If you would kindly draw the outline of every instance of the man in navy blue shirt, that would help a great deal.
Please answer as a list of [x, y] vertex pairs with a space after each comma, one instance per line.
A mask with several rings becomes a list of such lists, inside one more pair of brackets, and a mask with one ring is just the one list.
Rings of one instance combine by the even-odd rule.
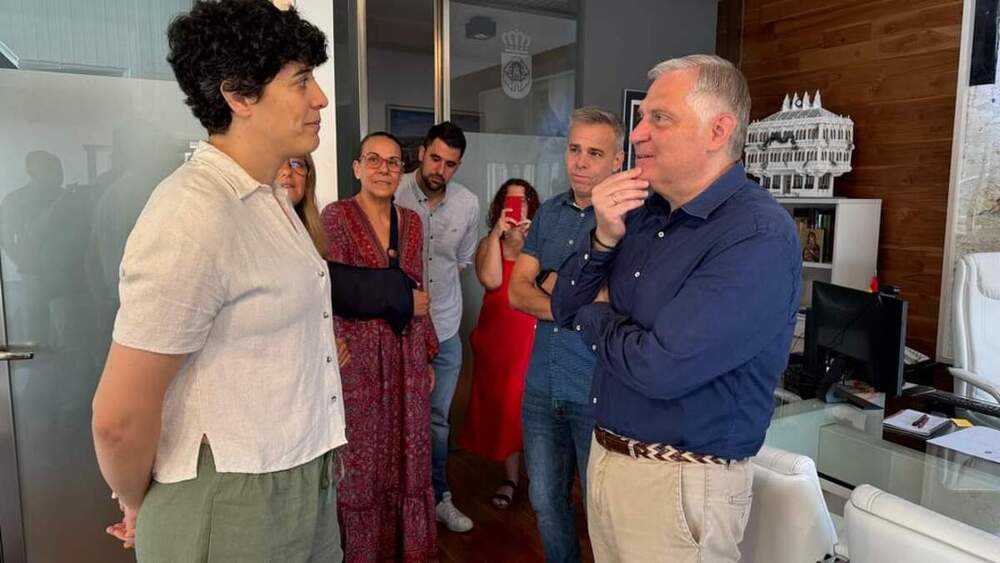
[[641, 121], [630, 136], [637, 155], [636, 168], [611, 176], [592, 191], [597, 228], [581, 240], [560, 270], [552, 302], [553, 315], [560, 327], [577, 331], [598, 358], [591, 397], [597, 422], [589, 460], [588, 523], [596, 561], [739, 561], [739, 545], [750, 510], [752, 473], [748, 459], [761, 448], [773, 408], [772, 393], [786, 364], [799, 298], [802, 268], [796, 231], [788, 213], [764, 190], [748, 179], [740, 161], [751, 102], [745, 79], [731, 63], [712, 55], [694, 55], [661, 63], [649, 73], [653, 82], [641, 106]]
[[594, 212], [591, 206], [591, 189], [621, 168], [623, 157], [624, 128], [614, 114], [597, 108], [586, 107], [575, 110], [571, 116], [565, 159], [571, 190], [554, 196], [544, 203], [536, 213], [523, 248], [512, 273], [509, 294], [511, 306], [538, 319], [522, 405], [525, 462], [529, 479], [529, 496], [536, 515], [546, 561], [550, 563], [572, 563], [580, 560], [580, 550], [571, 498], [571, 491], [575, 468], [580, 467], [581, 490], [586, 491], [586, 466], [590, 451], [594, 422], [590, 393], [595, 357], [577, 332], [560, 328], [554, 323], [550, 306], [550, 293], [557, 279], [555, 271], [574, 250], [579, 240], [588, 238], [595, 225]]

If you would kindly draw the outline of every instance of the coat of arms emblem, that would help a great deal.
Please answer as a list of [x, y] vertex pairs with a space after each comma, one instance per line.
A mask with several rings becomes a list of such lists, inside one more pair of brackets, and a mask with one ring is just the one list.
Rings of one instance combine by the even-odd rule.
[[530, 93], [532, 77], [532, 63], [528, 49], [531, 43], [531, 37], [519, 31], [509, 31], [502, 35], [504, 50], [501, 54], [501, 80], [504, 92], [509, 97], [513, 99], [522, 99]]

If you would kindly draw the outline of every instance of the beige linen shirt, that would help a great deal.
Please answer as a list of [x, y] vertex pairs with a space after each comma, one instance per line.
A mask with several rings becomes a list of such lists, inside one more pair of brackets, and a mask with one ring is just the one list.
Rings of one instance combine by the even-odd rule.
[[231, 158], [208, 143], [201, 143], [189, 161], [160, 183], [151, 196], [127, 242], [121, 266], [119, 291], [121, 303], [115, 323], [114, 341], [124, 346], [165, 354], [189, 354], [167, 390], [162, 413], [162, 427], [154, 465], [154, 479], [165, 484], [195, 478], [199, 448], [204, 436], [210, 442], [218, 471], [256, 474], [284, 470], [303, 464], [346, 442], [341, 385], [331, 315], [330, 284], [326, 265], [291, 207], [285, 190], [259, 184]]

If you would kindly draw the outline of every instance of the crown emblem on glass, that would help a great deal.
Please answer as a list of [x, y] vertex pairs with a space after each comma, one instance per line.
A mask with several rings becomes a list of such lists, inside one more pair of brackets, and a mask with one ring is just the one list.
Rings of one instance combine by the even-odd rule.
[[521, 53], [527, 54], [531, 43], [531, 37], [524, 33], [519, 31], [509, 31], [502, 34], [502, 39], [506, 50], [510, 52]]

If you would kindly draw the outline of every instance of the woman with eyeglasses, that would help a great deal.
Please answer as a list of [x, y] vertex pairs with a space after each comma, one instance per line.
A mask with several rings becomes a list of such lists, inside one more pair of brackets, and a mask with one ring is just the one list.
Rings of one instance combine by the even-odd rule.
[[[316, 198], [316, 187], [317, 179], [313, 159], [309, 154], [302, 157], [288, 159], [279, 169], [274, 183], [278, 186], [286, 189], [291, 204], [305, 228], [318, 252], [322, 257], [326, 254], [328, 242], [320, 220]], [[343, 339], [338, 337], [336, 340], [338, 352], [338, 363], [342, 367], [349, 362], [350, 356]]]
[[403, 168], [400, 143], [389, 133], [379, 132], [366, 135], [352, 169], [362, 188], [355, 197], [329, 204], [320, 217], [328, 242], [326, 257], [330, 264], [335, 332], [345, 340], [352, 359], [341, 371], [348, 442], [341, 455], [346, 471], [338, 486], [338, 512], [344, 545], [345, 561], [428, 561], [436, 558], [436, 528], [434, 495], [431, 483], [430, 397], [433, 375], [429, 362], [437, 352], [438, 341], [428, 313], [429, 301], [422, 288], [422, 229], [419, 215], [392, 202]]
[[286, 189], [290, 202], [305, 227], [320, 255], [325, 255], [327, 246], [327, 240], [320, 221], [316, 198], [316, 185], [317, 181], [314, 163], [310, 154], [302, 157], [289, 159], [279, 169], [275, 181], [278, 186]]

